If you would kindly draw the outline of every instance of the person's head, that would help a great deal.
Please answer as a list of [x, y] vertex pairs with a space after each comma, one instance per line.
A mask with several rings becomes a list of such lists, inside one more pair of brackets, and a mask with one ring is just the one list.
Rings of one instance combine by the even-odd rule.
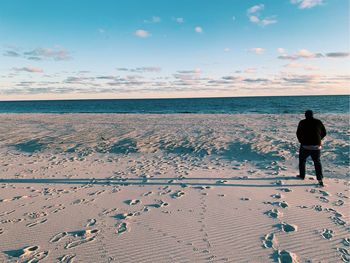
[[306, 109], [305, 114], [306, 119], [312, 119], [313, 117], [313, 111], [311, 110], [307, 110]]

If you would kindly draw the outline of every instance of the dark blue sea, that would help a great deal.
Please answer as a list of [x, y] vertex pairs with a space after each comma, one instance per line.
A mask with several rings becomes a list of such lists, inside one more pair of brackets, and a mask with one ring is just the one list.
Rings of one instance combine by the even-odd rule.
[[164, 99], [117, 99], [109, 100], [105, 99], [101, 100], [69, 100], [25, 101], [0, 101], [0, 113], [140, 113], [168, 114], [179, 113], [201, 113], [212, 114], [225, 113], [229, 114], [244, 113], [258, 113], [279, 114], [302, 113], [307, 109], [311, 109], [316, 113], [349, 113], [349, 95], [335, 95], [333, 96], [300, 96], [256, 97], [209, 98]]

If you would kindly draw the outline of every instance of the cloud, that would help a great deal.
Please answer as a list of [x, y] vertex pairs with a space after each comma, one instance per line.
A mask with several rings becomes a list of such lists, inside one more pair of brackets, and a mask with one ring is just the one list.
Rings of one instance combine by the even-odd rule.
[[177, 71], [177, 73], [184, 74], [197, 74], [201, 73], [201, 69], [197, 68], [193, 70], [181, 70]]
[[313, 81], [314, 81], [317, 76], [313, 75], [289, 75], [285, 77], [282, 77], [282, 80], [289, 83], [298, 84], [302, 84], [309, 83]]
[[315, 66], [302, 64], [300, 63], [295, 62], [291, 62], [288, 64], [284, 65], [284, 67], [292, 69], [301, 69], [310, 71], [315, 70], [319, 70], [319, 68]]
[[224, 48], [224, 52], [230, 52], [231, 51], [230, 48]]
[[245, 82], [254, 83], [268, 82], [269, 80], [265, 78], [246, 78], [242, 80]]
[[333, 52], [329, 53], [326, 53], [327, 58], [328, 57], [335, 58], [339, 58], [348, 57], [349, 55], [349, 53], [347, 52]]
[[308, 9], [316, 6], [321, 5], [323, 4], [323, 0], [290, 0], [291, 3], [294, 4], [298, 5], [299, 9]]
[[246, 68], [248, 69], [244, 70], [244, 73], [252, 74], [257, 72], [257, 69], [255, 68]]
[[2, 54], [5, 56], [14, 57], [19, 57], [20, 55], [20, 54], [16, 52], [11, 50], [7, 50], [8, 51], [4, 51], [6, 52]]
[[260, 11], [264, 10], [264, 6], [263, 4], [259, 4], [251, 7], [247, 10], [247, 15], [249, 19], [249, 21], [263, 27], [269, 25], [274, 24], [278, 22], [275, 18], [275, 16], [263, 17], [261, 16]]
[[230, 80], [231, 81], [236, 80], [239, 78], [235, 76], [223, 76], [222, 79], [225, 80]]
[[264, 54], [266, 50], [266, 49], [258, 47], [259, 48], [253, 48], [249, 50], [251, 52], [257, 54]]
[[38, 73], [43, 73], [43, 69], [34, 67], [23, 67], [19, 68], [14, 68], [12, 69], [18, 72], [23, 72]]
[[264, 9], [264, 4], [260, 4], [258, 5], [257, 5], [250, 7], [247, 11], [248, 14], [253, 14], [258, 12]]
[[100, 34], [103, 34], [107, 31], [105, 29], [101, 28], [99, 28], [98, 31]]
[[320, 53], [314, 53], [310, 51], [305, 49], [301, 49], [296, 53], [292, 55], [284, 54], [283, 54], [277, 57], [280, 59], [295, 60], [302, 58], [306, 59], [317, 58], [321, 58], [325, 56]]
[[146, 38], [150, 36], [150, 33], [148, 31], [141, 29], [137, 30], [134, 32], [135, 37], [136, 36], [142, 38]]
[[285, 54], [286, 52], [287, 51], [283, 48], [277, 48], [277, 52], [280, 54]]
[[185, 19], [181, 17], [177, 17], [173, 19], [179, 24], [181, 24], [185, 22], [184, 20]]
[[194, 28], [195, 32], [199, 33], [203, 33], [203, 31], [202, 27], [198, 26], [196, 28], [195, 26], [195, 30]]
[[163, 69], [160, 67], [155, 67], [149, 66], [151, 67], [146, 67], [130, 68], [117, 68], [118, 72], [119, 71], [134, 72], [139, 73], [156, 72], [159, 72]]
[[58, 60], [56, 61], [63, 60], [67, 60], [71, 59], [69, 52], [63, 49], [55, 48], [57, 49], [45, 48], [37, 48], [33, 50], [25, 52], [22, 54], [28, 59], [34, 60], [49, 59]]
[[161, 22], [161, 18], [157, 16], [153, 16], [152, 18], [148, 20], [144, 20], [144, 23], [160, 23]]
[[3, 53], [4, 56], [15, 57], [21, 57], [30, 60], [37, 60], [35, 61], [52, 59], [58, 61], [64, 60], [68, 60], [72, 59], [68, 51], [64, 49], [58, 47], [52, 48], [42, 48], [41, 47], [28, 51], [24, 51], [12, 50], [8, 50]]

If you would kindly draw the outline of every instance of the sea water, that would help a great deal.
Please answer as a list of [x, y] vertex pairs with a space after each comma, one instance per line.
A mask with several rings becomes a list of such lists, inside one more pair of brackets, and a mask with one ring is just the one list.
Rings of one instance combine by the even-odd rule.
[[145, 113], [164, 114], [187, 113], [194, 113], [217, 114], [223, 113], [228, 114], [260, 113], [273, 114], [294, 114], [303, 113], [306, 109], [310, 109], [317, 113], [349, 113], [349, 95], [331, 95], [327, 96], [281, 96], [259, 97], [241, 97], [219, 98], [196, 98], [162, 99], [113, 99], [79, 100], [49, 100], [27, 101], [0, 101], [0, 113], [102, 113], [136, 113], [141, 114]]

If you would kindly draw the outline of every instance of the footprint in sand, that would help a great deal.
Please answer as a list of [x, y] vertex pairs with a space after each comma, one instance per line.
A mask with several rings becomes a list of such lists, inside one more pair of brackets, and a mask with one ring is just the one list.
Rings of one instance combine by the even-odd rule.
[[275, 249], [278, 243], [277, 244], [277, 239], [274, 234], [275, 233], [271, 233], [267, 234], [264, 238], [262, 242], [263, 242], [263, 247], [266, 248], [273, 248]]
[[344, 245], [350, 247], [350, 238], [344, 238], [342, 242], [343, 244]]
[[346, 195], [340, 192], [336, 194], [339, 198], [342, 198], [349, 199], [349, 196]]
[[[98, 233], [100, 231], [96, 229], [92, 229], [94, 230], [82, 230], [67, 232], [62, 232], [57, 234], [53, 237], [51, 238], [49, 242], [51, 243], [55, 243], [60, 241], [63, 238], [67, 236], [80, 237], [84, 239], [79, 241], [84, 241], [81, 243], [87, 243], [83, 240], [90, 238], [90, 236]], [[78, 245], [80, 244], [74, 244], [78, 242], [78, 241], [73, 241], [75, 242], [71, 242], [68, 248], [70, 248]], [[93, 238], [95, 237], [94, 235]]]
[[326, 197], [322, 196], [319, 196], [321, 197], [317, 197], [319, 198], [321, 202], [328, 203], [329, 201]]
[[137, 199], [133, 199], [135, 200], [128, 200], [124, 201], [125, 204], [130, 205], [136, 205], [140, 203], [141, 203], [141, 201]]
[[127, 223], [123, 222], [119, 224], [118, 223], [116, 233], [119, 234], [121, 234], [127, 231], [128, 230], [130, 229], [127, 227]]
[[281, 191], [284, 192], [292, 192], [292, 189], [288, 188], [278, 188], [280, 189], [276, 189]]
[[341, 258], [343, 262], [350, 262], [350, 254], [348, 250], [349, 249], [343, 248], [337, 248], [337, 251], [340, 252]]
[[46, 217], [45, 219], [43, 219], [30, 223], [26, 224], [27, 227], [33, 227], [39, 224], [42, 224], [46, 222], [47, 221]]
[[96, 223], [96, 219], [89, 219], [86, 225], [84, 226], [86, 227], [90, 227], [95, 225]]
[[60, 263], [71, 263], [75, 260], [73, 259], [77, 256], [74, 254], [72, 255], [65, 255], [59, 258], [58, 259]]
[[216, 181], [216, 184], [224, 184], [228, 182], [227, 180], [220, 180]]
[[319, 212], [321, 212], [323, 209], [321, 205], [315, 205], [314, 207], [314, 211], [315, 210]]
[[55, 235], [55, 236], [51, 238], [49, 242], [52, 243], [58, 242], [59, 241], [64, 237], [68, 235], [68, 233], [66, 232], [62, 232]]
[[284, 184], [282, 180], [276, 180], [276, 181], [271, 184], [273, 184], [278, 186], [282, 186]]
[[28, 246], [20, 249], [4, 251], [4, 253], [11, 257], [22, 258], [28, 257], [35, 253], [39, 248], [39, 246]]
[[247, 197], [243, 197], [241, 198], [240, 199], [240, 200], [244, 201], [248, 201], [252, 199]]
[[71, 242], [65, 245], [65, 249], [68, 249], [76, 247], [82, 244], [84, 244], [95, 240], [95, 236], [90, 236], [92, 237], [87, 237], [83, 239]]
[[161, 200], [156, 200], [156, 203], [154, 204], [150, 204], [146, 206], [150, 207], [159, 208], [164, 207], [169, 205], [169, 204]]
[[117, 214], [114, 216], [113, 217], [118, 220], [123, 220], [128, 218], [129, 217], [135, 216], [134, 215], [134, 213], [120, 213], [118, 214]]
[[341, 206], [345, 203], [344, 202], [343, 200], [336, 200], [338, 201], [334, 201], [332, 204], [335, 206]]
[[36, 263], [43, 259], [44, 259], [48, 256], [49, 252], [47, 251], [42, 251], [44, 252], [39, 252], [35, 254], [27, 261], [25, 262], [30, 263]]
[[302, 209], [308, 208], [308, 206], [302, 205], [300, 205], [296, 206]]
[[148, 192], [147, 192], [141, 195], [144, 196], [148, 196], [152, 194], [154, 192], [150, 191]]
[[282, 197], [283, 196], [279, 193], [278, 193], [271, 195], [271, 197], [277, 199], [281, 199]]
[[282, 223], [275, 225], [275, 227], [277, 227], [284, 232], [289, 233], [289, 232], [293, 232], [297, 231], [298, 227], [296, 225], [290, 224], [284, 222], [280, 222]]
[[288, 208], [288, 203], [284, 201], [280, 201], [282, 202], [263, 202], [266, 204], [270, 204], [274, 206], [277, 206], [281, 208]]
[[328, 240], [331, 240], [332, 239], [334, 235], [334, 231], [329, 229], [323, 229], [323, 232], [321, 233], [322, 237]]
[[338, 216], [332, 216], [331, 219], [336, 225], [346, 225], [346, 222], [343, 220]]
[[276, 253], [278, 262], [281, 263], [296, 263], [298, 262], [297, 257], [298, 256], [294, 253], [290, 252], [286, 250], [278, 250]]
[[274, 209], [270, 210], [264, 213], [267, 215], [272, 218], [279, 218], [284, 215], [283, 214], [283, 213], [277, 210], [277, 209]]
[[185, 193], [181, 191], [176, 191], [178, 192], [173, 193], [169, 196], [172, 196], [170, 197], [174, 199], [182, 197], [184, 194], [185, 196]]

